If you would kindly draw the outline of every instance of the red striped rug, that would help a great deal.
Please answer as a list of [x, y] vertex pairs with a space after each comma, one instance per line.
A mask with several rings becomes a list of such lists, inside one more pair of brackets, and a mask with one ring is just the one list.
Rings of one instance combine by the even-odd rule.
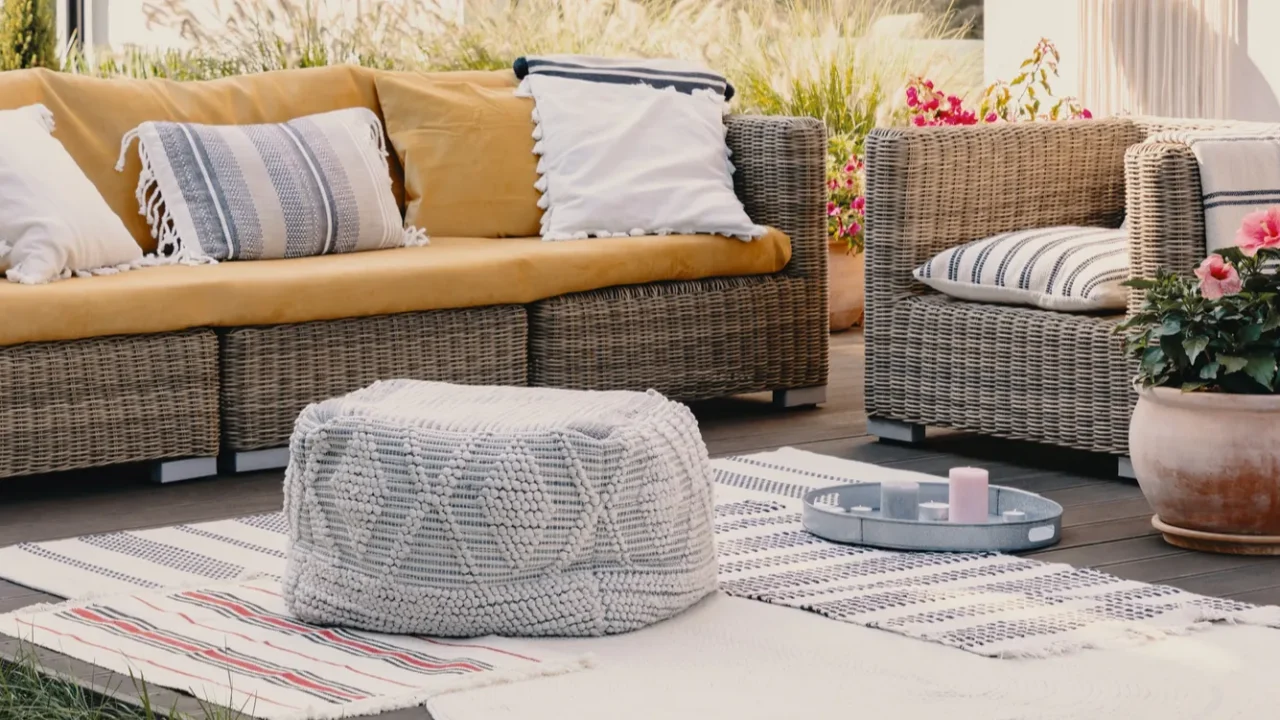
[[448, 641], [416, 636], [394, 636], [310, 625], [293, 619], [284, 605], [278, 580], [266, 577], [181, 589], [148, 590], [98, 599], [28, 609], [0, 617], [0, 631], [122, 674], [132, 674], [152, 684], [184, 691], [199, 699], [269, 720], [320, 720], [355, 716], [414, 706], [447, 692], [569, 672], [586, 667], [585, 658], [549, 654], [544, 643], [537, 646], [509, 638]]

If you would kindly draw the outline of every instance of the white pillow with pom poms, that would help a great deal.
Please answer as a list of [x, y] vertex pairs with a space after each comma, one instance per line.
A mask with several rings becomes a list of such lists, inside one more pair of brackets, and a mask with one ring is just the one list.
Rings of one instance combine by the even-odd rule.
[[578, 56], [521, 57], [515, 70], [523, 79], [517, 95], [534, 98], [535, 153], [540, 155], [538, 188], [541, 192], [543, 240], [566, 240], [593, 237], [710, 233], [751, 240], [762, 236], [766, 229], [752, 222], [733, 189], [733, 168], [725, 137], [726, 81], [713, 74], [677, 61], [609, 59]]
[[109, 274], [128, 269], [140, 261], [143, 253], [122, 222], [59, 141], [53, 137], [54, 118], [44, 105], [34, 105], [0, 112], [0, 266], [10, 281], [27, 284], [40, 284], [76, 275]]

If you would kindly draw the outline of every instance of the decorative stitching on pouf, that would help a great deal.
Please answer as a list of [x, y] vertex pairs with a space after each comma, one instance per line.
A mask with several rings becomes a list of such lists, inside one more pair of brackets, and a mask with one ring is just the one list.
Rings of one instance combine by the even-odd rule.
[[394, 379], [303, 410], [294, 432], [284, 494], [291, 542], [284, 586], [286, 603], [302, 620], [386, 632], [437, 635], [593, 636], [635, 630], [680, 612], [716, 588], [711, 471], [704, 444], [690, 410], [655, 393], [565, 391], [539, 388], [474, 387]]

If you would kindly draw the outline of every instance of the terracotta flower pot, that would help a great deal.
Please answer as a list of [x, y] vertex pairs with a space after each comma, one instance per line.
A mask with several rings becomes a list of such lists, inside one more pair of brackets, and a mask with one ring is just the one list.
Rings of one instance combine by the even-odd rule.
[[864, 253], [850, 254], [845, 243], [829, 243], [829, 322], [831, 331], [843, 331], [861, 323], [864, 315], [865, 301]]
[[1130, 424], [1130, 453], [1141, 490], [1157, 514], [1152, 522], [1172, 545], [1194, 549], [1245, 554], [1280, 554], [1280, 396], [1209, 393], [1184, 393], [1176, 388], [1143, 389]]

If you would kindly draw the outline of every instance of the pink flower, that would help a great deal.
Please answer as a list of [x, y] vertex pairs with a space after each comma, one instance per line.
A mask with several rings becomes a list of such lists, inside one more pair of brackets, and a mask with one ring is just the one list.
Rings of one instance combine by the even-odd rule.
[[844, 167], [844, 173], [853, 173], [858, 169], [854, 161], [850, 160]]
[[838, 180], [835, 178], [829, 178], [827, 184], [828, 190], [833, 191], [837, 190], [839, 186]]
[[954, 108], [958, 108], [962, 104], [962, 100], [957, 96], [953, 95], [949, 95], [947, 98], [949, 104]]
[[994, 123], [998, 121], [998, 115], [994, 112], [990, 112], [984, 117], [984, 122], [989, 123]]
[[1280, 205], [1266, 210], [1258, 211], [1246, 215], [1236, 237], [1236, 243], [1247, 256], [1254, 256], [1260, 249], [1273, 249], [1280, 248]]
[[1087, 109], [1082, 109], [1080, 113], [1080, 117], [1084, 119], [1092, 119], [1092, 113]]
[[1235, 268], [1224, 260], [1222, 256], [1217, 254], [1212, 254], [1204, 260], [1194, 272], [1200, 281], [1200, 292], [1203, 297], [1210, 300], [1216, 300], [1224, 296], [1234, 295], [1240, 292], [1242, 288], [1242, 282]]
[[845, 180], [845, 188], [854, 188], [856, 185], [856, 181], [854, 177], [850, 177]]
[[865, 196], [857, 196], [852, 202], [851, 207], [855, 210], [861, 212], [865, 209]]
[[918, 126], [926, 126], [926, 120], [923, 116], [917, 115], [912, 117], [912, 121], [913, 125]]
[[924, 107], [926, 111], [935, 111], [939, 109], [940, 104], [937, 98], [933, 98], [926, 103]]
[[932, 90], [934, 89], [934, 83], [930, 80], [925, 80], [923, 84], [927, 89]]
[[854, 221], [849, 225], [847, 229], [850, 236], [855, 235], [862, 230], [862, 226], [858, 222]]
[[827, 212], [828, 216], [835, 216], [839, 215], [839, 206], [834, 202], [827, 202]]
[[908, 86], [906, 90], [906, 95], [909, 101], [914, 101], [918, 99], [918, 92], [916, 87], [912, 86]]

